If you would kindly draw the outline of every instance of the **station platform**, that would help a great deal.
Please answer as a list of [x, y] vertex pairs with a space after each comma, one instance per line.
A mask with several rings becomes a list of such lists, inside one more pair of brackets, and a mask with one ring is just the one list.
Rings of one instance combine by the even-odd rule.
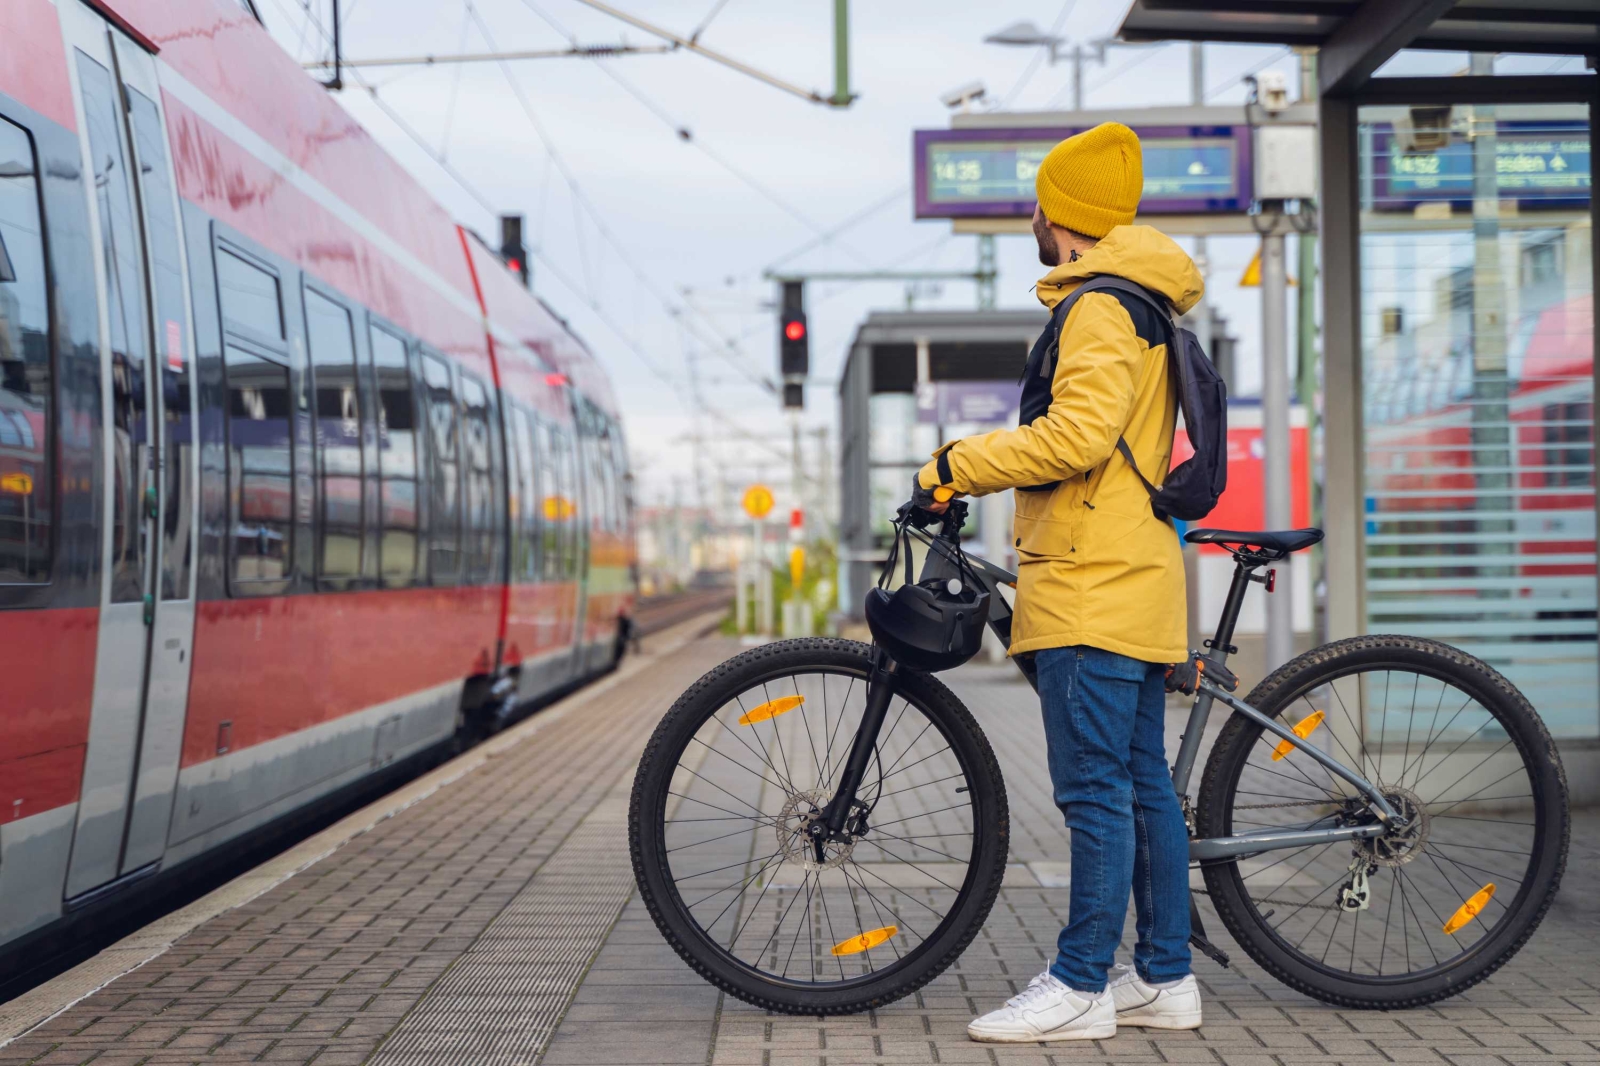
[[972, 665], [946, 676], [987, 730], [1006, 774], [1013, 822], [1012, 870], [986, 929], [956, 966], [915, 996], [864, 1016], [821, 1019], [772, 1015], [723, 995], [693, 974], [661, 939], [634, 892], [627, 846], [627, 801], [633, 770], [648, 734], [672, 700], [702, 672], [739, 650], [703, 616], [649, 637], [619, 672], [434, 771], [224, 888], [0, 1009], [0, 1066], [285, 1062], [334, 1066], [689, 1064], [843, 1066], [871, 1063], [1219, 1063], [1225, 1066], [1403, 1063], [1467, 1066], [1600, 1063], [1600, 966], [1594, 961], [1600, 904], [1587, 887], [1600, 872], [1600, 815], [1576, 815], [1565, 889], [1532, 942], [1501, 973], [1461, 996], [1431, 1008], [1391, 1013], [1339, 1010], [1311, 1000], [1266, 977], [1211, 921], [1211, 930], [1235, 958], [1230, 971], [1198, 958], [1207, 1025], [1197, 1033], [1126, 1031], [1107, 1043], [999, 1046], [969, 1043], [965, 1023], [1019, 990], [1045, 964], [1066, 914], [1066, 832], [1050, 799], [1036, 699], [1010, 665]]

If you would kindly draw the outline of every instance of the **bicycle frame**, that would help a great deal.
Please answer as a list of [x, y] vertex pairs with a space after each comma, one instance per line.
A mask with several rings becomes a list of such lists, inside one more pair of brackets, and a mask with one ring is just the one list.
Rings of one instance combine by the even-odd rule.
[[[1360, 774], [1299, 736], [1288, 727], [1211, 682], [1202, 680], [1189, 715], [1172, 770], [1174, 788], [1189, 810], [1188, 790], [1201, 739], [1214, 704], [1218, 701], [1304, 753], [1350, 785], [1374, 812], [1379, 821], [1364, 825], [1321, 825], [1325, 817], [1300, 828], [1275, 828], [1215, 838], [1190, 838], [1190, 860], [1201, 864], [1232, 861], [1270, 851], [1382, 836], [1406, 823], [1377, 788]], [[871, 757], [884, 714], [894, 694], [896, 665], [882, 652], [869, 684], [867, 706], [839, 787], [823, 818], [831, 834], [841, 833], [856, 802], [856, 792]], [[1222, 666], [1236, 650], [1231, 641], [1249, 583], [1267, 581], [1254, 572], [1275, 560], [1248, 551], [1235, 553], [1236, 567], [1219, 623], [1204, 659]], [[1017, 576], [985, 560], [966, 556], [964, 562], [990, 592], [989, 627], [1004, 644], [1010, 644], [1012, 611], [1000, 593], [1000, 586], [1016, 588]], [[913, 524], [916, 536], [930, 547], [921, 578], [956, 576], [959, 530], [966, 507], [958, 500], [951, 508], [961, 508], [936, 536]], [[1039, 684], [1031, 655], [1013, 659], [1036, 692]]]

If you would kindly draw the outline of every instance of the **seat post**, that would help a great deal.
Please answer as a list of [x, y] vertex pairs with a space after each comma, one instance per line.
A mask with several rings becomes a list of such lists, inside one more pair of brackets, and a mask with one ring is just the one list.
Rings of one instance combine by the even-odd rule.
[[1236, 563], [1230, 588], [1207, 657], [1221, 664], [1225, 663], [1229, 654], [1237, 650], [1232, 645], [1235, 628], [1245, 595], [1252, 576], [1253, 566], [1249, 566], [1235, 554]]

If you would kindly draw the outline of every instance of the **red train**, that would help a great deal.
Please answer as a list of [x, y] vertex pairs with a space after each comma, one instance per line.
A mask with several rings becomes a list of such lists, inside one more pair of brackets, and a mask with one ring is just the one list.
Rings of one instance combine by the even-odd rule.
[[173, 873], [409, 756], [432, 751], [496, 715], [608, 669], [621, 654], [634, 598], [633, 534], [621, 421], [604, 372], [583, 345], [474, 235], [459, 226], [270, 38], [244, 0], [5, 0], [0, 5], [0, 951], [14, 955], [76, 912], [117, 905], [123, 888]]

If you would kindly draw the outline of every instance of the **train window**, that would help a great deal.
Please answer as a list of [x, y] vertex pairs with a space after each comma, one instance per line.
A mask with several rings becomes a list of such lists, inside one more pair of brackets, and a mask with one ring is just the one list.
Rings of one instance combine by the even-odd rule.
[[526, 580], [537, 580], [540, 575], [539, 535], [541, 527], [539, 517], [541, 513], [539, 457], [535, 449], [535, 417], [524, 409], [515, 408], [516, 448], [520, 470], [519, 489], [520, 507], [513, 509], [520, 535], [518, 558], [513, 570]]
[[428, 415], [431, 468], [429, 472], [430, 528], [429, 562], [432, 579], [439, 583], [451, 583], [457, 578], [460, 568], [459, 464], [457, 446], [457, 409], [449, 366], [438, 357], [423, 353], [422, 362]]
[[144, 498], [152, 468], [149, 458], [146, 375], [149, 351], [142, 238], [121, 135], [122, 107], [112, 79], [106, 68], [80, 52], [77, 57], [99, 224], [102, 262], [105, 268], [107, 315], [111, 353], [111, 433], [113, 437], [113, 460], [108, 474], [112, 482], [112, 545], [110, 589], [112, 602], [136, 602], [144, 596], [146, 539], [143, 520]]
[[493, 580], [497, 569], [498, 522], [494, 504], [493, 453], [494, 449], [489, 396], [485, 386], [475, 378], [464, 374], [461, 379], [464, 504], [463, 508], [464, 550], [468, 580], [478, 584]]
[[231, 344], [224, 347], [228, 398], [228, 465], [233, 577], [236, 592], [277, 592], [292, 571], [293, 491], [291, 431], [292, 410], [288, 368]]
[[140, 91], [124, 85], [135, 159], [138, 165], [150, 255], [149, 268], [156, 319], [156, 381], [161, 392], [159, 460], [162, 467], [161, 564], [161, 597], [165, 600], [188, 599], [193, 533], [190, 519], [195, 491], [190, 462], [193, 444], [190, 370], [184, 351], [185, 296], [183, 286], [181, 238], [165, 144], [165, 131], [157, 105]]
[[347, 585], [363, 574], [363, 496], [362, 417], [351, 315], [346, 308], [308, 288], [305, 293], [305, 306], [315, 397], [315, 472], [319, 509], [317, 576], [339, 585]]
[[222, 313], [226, 324], [231, 328], [281, 341], [284, 335], [279, 284], [276, 276], [226, 249], [218, 247], [216, 262]]
[[0, 584], [34, 584], [49, 581], [52, 561], [53, 453], [50, 446], [53, 399], [46, 272], [36, 163], [30, 139], [20, 128], [0, 118]]
[[554, 431], [556, 445], [555, 456], [561, 483], [561, 557], [560, 568], [563, 578], [570, 580], [579, 576], [581, 548], [584, 538], [584, 524], [587, 520], [580, 482], [580, 468], [578, 464], [577, 439], [573, 433], [562, 427], [556, 427]]
[[542, 419], [537, 418], [533, 421], [536, 462], [540, 472], [539, 485], [539, 502], [535, 512], [539, 544], [540, 574], [547, 582], [560, 578], [560, 541], [561, 477], [558, 467], [555, 428]]
[[380, 488], [380, 572], [384, 584], [393, 587], [411, 585], [417, 573], [418, 553], [417, 419], [411, 375], [405, 342], [382, 328], [370, 328], [371, 355], [378, 399], [378, 428]]

